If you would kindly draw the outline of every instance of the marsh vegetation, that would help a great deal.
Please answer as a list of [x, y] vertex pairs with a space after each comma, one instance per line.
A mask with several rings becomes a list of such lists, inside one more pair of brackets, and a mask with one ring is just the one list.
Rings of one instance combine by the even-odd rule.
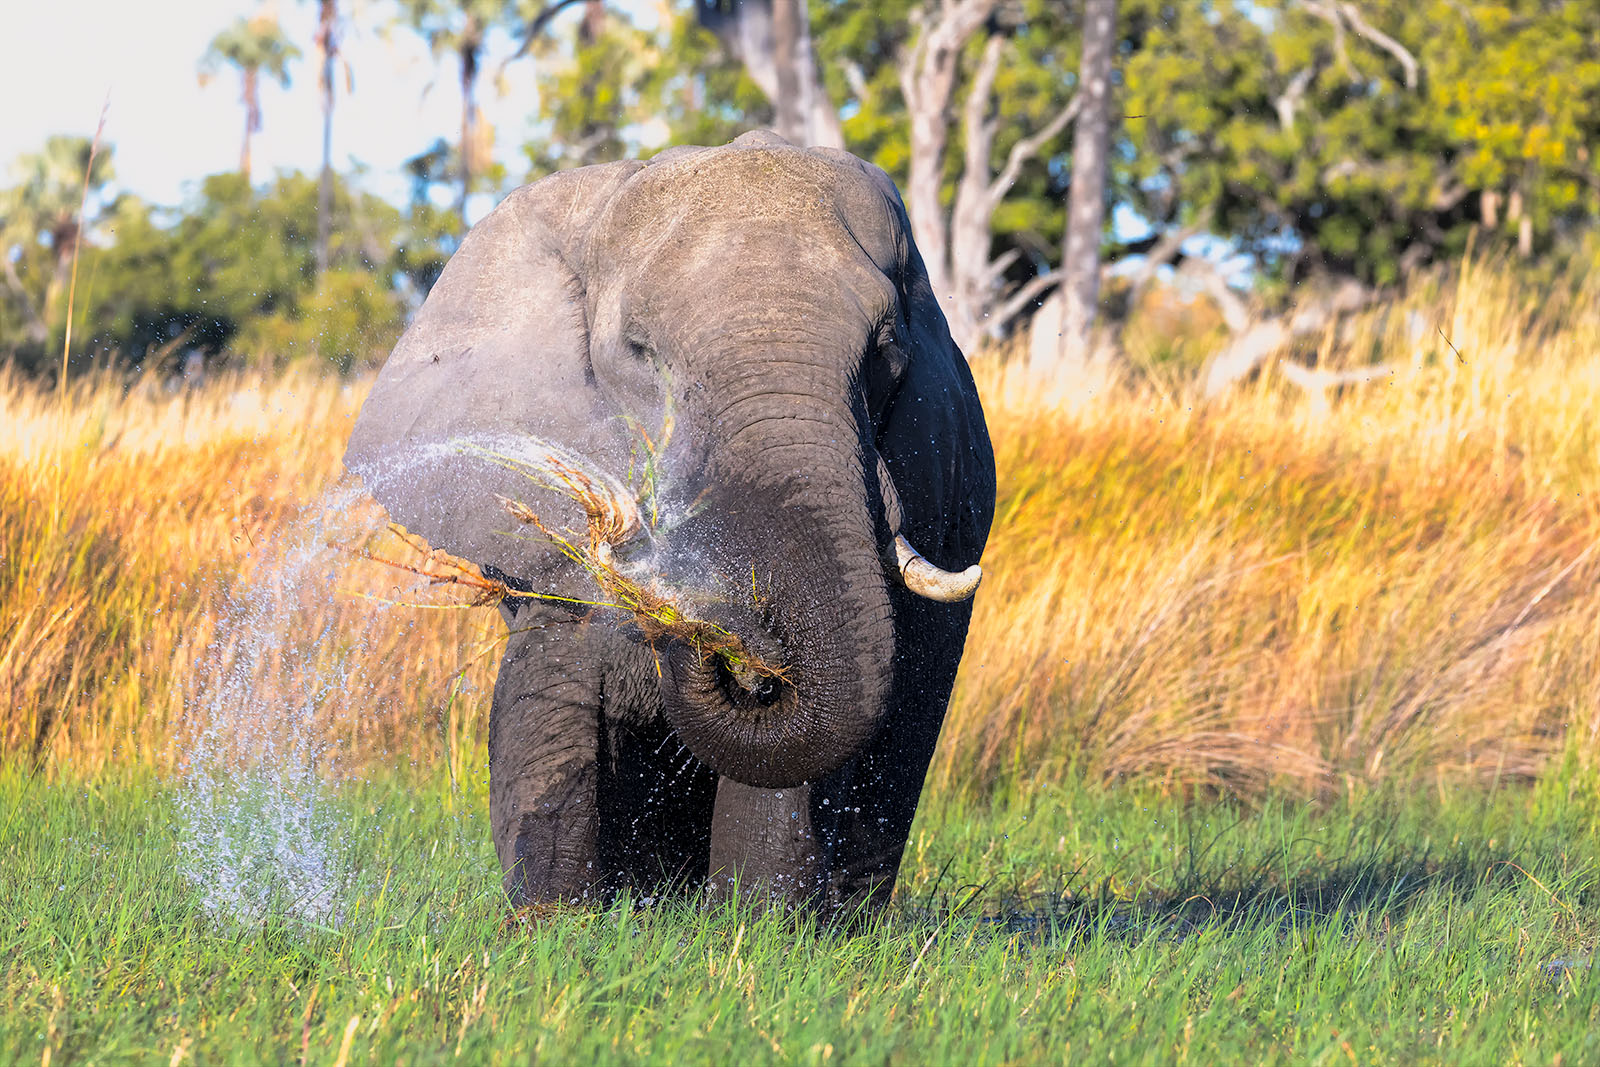
[[[890, 916], [871, 930], [797, 930], [793, 920], [670, 900], [510, 916], [483, 818], [484, 713], [504, 625], [491, 608], [462, 607], [343, 552], [294, 589], [273, 654], [244, 659], [260, 706], [316, 681], [314, 729], [337, 894], [318, 918], [280, 898], [256, 910], [219, 909], [186, 872], [184, 803], [232, 603], [288, 539], [313, 526], [341, 543], [382, 525], [362, 504], [322, 515], [363, 385], [307, 376], [226, 380], [172, 393], [155, 380], [78, 379], [65, 400], [15, 377], [0, 385], [0, 731], [0, 1000], [0, 1058], [20, 1062], [258, 1059], [348, 1063], [503, 1057], [851, 1062], [1012, 1062], [1089, 1055], [1121, 1061], [1580, 1061], [1592, 1057], [1600, 799], [1593, 766], [1600, 711], [1600, 437], [1600, 292], [1592, 275], [1551, 289], [1488, 260], [1427, 281], [1322, 342], [1323, 366], [1388, 365], [1392, 374], [1316, 396], [1273, 373], [1210, 403], [1151, 351], [1139, 384], [1108, 383], [1088, 405], [1028, 388], [1001, 352], [975, 362], [996, 439], [1002, 498], [967, 656]], [[1161, 343], [1202, 349], [1217, 338], [1178, 332]]]

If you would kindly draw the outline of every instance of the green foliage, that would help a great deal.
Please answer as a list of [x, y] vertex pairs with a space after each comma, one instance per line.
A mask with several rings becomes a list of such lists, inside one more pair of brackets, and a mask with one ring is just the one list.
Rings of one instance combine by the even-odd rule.
[[1420, 65], [1418, 84], [1410, 88], [1397, 56], [1346, 27], [1341, 33], [1299, 4], [1188, 4], [1141, 0], [1126, 5], [1133, 44], [1122, 65], [1128, 121], [1125, 163], [1136, 206], [1150, 219], [1175, 223], [1207, 215], [1213, 228], [1274, 269], [1285, 284], [1317, 272], [1352, 275], [1372, 284], [1393, 284], [1406, 268], [1461, 254], [1473, 229], [1491, 222], [1515, 232], [1523, 217], [1544, 247], [1575, 228], [1589, 226], [1600, 207], [1600, 60], [1600, 9], [1592, 5], [1490, 0], [1384, 1], [1361, 4], [1365, 20], [1404, 46]]
[[140, 366], [153, 355], [175, 366], [191, 355], [267, 367], [316, 358], [343, 368], [379, 361], [398, 336], [405, 307], [394, 278], [415, 264], [417, 246], [404, 243], [406, 221], [395, 207], [369, 194], [353, 195], [342, 181], [335, 184], [330, 271], [319, 280], [314, 272], [316, 180], [300, 174], [283, 175], [268, 189], [256, 190], [241, 175], [230, 173], [206, 178], [193, 202], [177, 213], [155, 210], [131, 197], [122, 198], [98, 225], [97, 240], [85, 245], [77, 329], [85, 344], [74, 353], [75, 366], [96, 362]]
[[[1254, 259], [1258, 278], [1282, 293], [1312, 276], [1350, 276], [1375, 286], [1396, 283], [1411, 269], [1458, 258], [1469, 244], [1518, 246], [1537, 271], [1581, 257], [1600, 213], [1600, 4], [1534, 0], [1360, 0], [1352, 9], [1371, 31], [1329, 13], [1347, 6], [1277, 0], [1120, 0], [1111, 199], [1159, 232], [1196, 225]], [[172, 212], [109, 196], [110, 147], [92, 175], [76, 335], [135, 363], [148, 351], [199, 352], [278, 361], [309, 352], [344, 367], [371, 360], [436, 276], [464, 227], [443, 208], [445, 186], [460, 211], [464, 190], [504, 186], [470, 96], [500, 30], [522, 31], [538, 5], [500, 0], [403, 0], [396, 18], [428, 41], [439, 61], [461, 64], [463, 137], [437, 141], [407, 163], [418, 191], [403, 211], [342, 191], [333, 230], [342, 257], [320, 282], [306, 265], [316, 211], [303, 183], [284, 178], [265, 193], [212, 177], [188, 206]], [[717, 144], [774, 121], [773, 106], [687, 3], [678, 0], [647, 28], [613, 6], [529, 45], [540, 78], [536, 139], [523, 147], [527, 176], [653, 152], [672, 144]], [[13, 184], [0, 193], [0, 353], [28, 369], [46, 368], [61, 339], [86, 140], [58, 137], [19, 163]], [[813, 41], [823, 85], [841, 115], [846, 146], [905, 182], [909, 164], [909, 125], [900, 82], [919, 27], [914, 0], [810, 0]], [[950, 108], [943, 195], [951, 201], [964, 164], [963, 110], [987, 32], [1007, 40], [989, 112], [996, 124], [991, 169], [1070, 101], [1076, 86], [1080, 6], [1052, 0], [1011, 0], [966, 45]], [[1009, 273], [1014, 283], [1056, 262], [1072, 168], [1069, 128], [1026, 165], [992, 216], [993, 254], [1017, 251]], [[235, 68], [245, 76], [246, 132], [259, 125], [258, 78], [285, 80], [299, 50], [269, 18], [237, 21], [213, 39], [201, 69]], [[1396, 50], [1416, 59], [1414, 81]], [[1139, 251], [1137, 239], [1109, 254]]]
[[223, 65], [234, 67], [249, 78], [265, 74], [286, 87], [289, 83], [288, 64], [301, 56], [301, 50], [287, 38], [276, 21], [269, 18], [240, 18], [213, 38], [200, 62], [201, 78], [213, 77]]
[[6, 340], [34, 361], [58, 338], [64, 324], [71, 257], [80, 233], [80, 207], [90, 221], [105, 208], [103, 191], [114, 175], [110, 148], [95, 152], [89, 138], [56, 135], [49, 138], [41, 151], [20, 156], [11, 167], [16, 184], [0, 191], [0, 273], [0, 352]]
[[647, 31], [620, 17], [608, 18], [600, 35], [588, 41], [580, 31], [571, 45], [549, 45], [541, 59], [540, 119], [550, 133], [525, 147], [530, 181], [559, 169], [646, 155], [669, 144], [722, 144], [749, 130], [772, 124], [772, 105], [746, 75], [741, 65], [726, 54], [715, 36], [699, 26], [692, 12], [677, 12], [654, 31]]

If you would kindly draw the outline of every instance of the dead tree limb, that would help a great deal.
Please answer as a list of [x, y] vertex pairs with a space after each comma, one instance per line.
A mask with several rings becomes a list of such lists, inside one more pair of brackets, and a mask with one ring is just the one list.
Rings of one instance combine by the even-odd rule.
[[907, 186], [908, 208], [914, 239], [924, 253], [933, 290], [950, 311], [952, 288], [949, 225], [940, 198], [944, 157], [949, 137], [949, 108], [958, 75], [963, 46], [991, 16], [999, 0], [941, 0], [932, 15], [919, 8], [910, 15], [914, 33], [911, 45], [901, 63], [901, 87], [909, 118], [910, 155]]
[[1303, 303], [1287, 314], [1258, 318], [1252, 314], [1244, 298], [1228, 284], [1216, 264], [1197, 258], [1186, 262], [1185, 268], [1212, 298], [1232, 335], [1227, 345], [1211, 359], [1202, 375], [1202, 395], [1208, 399], [1215, 398], [1255, 372], [1258, 367], [1289, 345], [1294, 339], [1324, 330], [1337, 318], [1366, 306], [1374, 299], [1372, 291], [1351, 280], [1323, 298]]
[[1278, 366], [1285, 379], [1303, 391], [1314, 410], [1324, 410], [1329, 406], [1328, 391], [1391, 378], [1396, 372], [1396, 367], [1386, 364], [1340, 370], [1327, 370], [1309, 367], [1289, 360], [1281, 360]]
[[1413, 54], [1395, 39], [1373, 26], [1364, 17], [1355, 3], [1350, 0], [1302, 0], [1302, 5], [1306, 11], [1328, 23], [1334, 31], [1334, 51], [1340, 66], [1350, 78], [1355, 79], [1355, 68], [1350, 59], [1345, 40], [1347, 30], [1367, 40], [1394, 58], [1402, 67], [1404, 84], [1409, 91], [1417, 88], [1419, 77], [1419, 65]]

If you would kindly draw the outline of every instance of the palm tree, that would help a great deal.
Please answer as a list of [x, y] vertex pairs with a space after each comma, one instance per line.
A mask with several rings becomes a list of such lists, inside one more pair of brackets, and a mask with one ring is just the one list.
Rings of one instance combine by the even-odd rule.
[[478, 158], [476, 89], [486, 36], [492, 27], [507, 23], [515, 17], [517, 4], [512, 0], [399, 0], [406, 20], [428, 43], [435, 56], [453, 54], [458, 58], [462, 106], [460, 139], [459, 208], [464, 221], [473, 178], [481, 162]]
[[[114, 175], [109, 150], [103, 147], [97, 154], [89, 137], [58, 135], [49, 137], [42, 151], [19, 156], [13, 164], [16, 184], [0, 192], [0, 258], [5, 283], [25, 315], [29, 340], [42, 345], [62, 320], [62, 299], [71, 267], [72, 251], [81, 228], [90, 224], [78, 214], [82, 200], [94, 200]], [[49, 274], [41, 292], [26, 282], [17, 269], [29, 249], [43, 243], [50, 249]], [[88, 189], [83, 188], [87, 170]]]
[[339, 52], [339, 18], [337, 0], [318, 0], [318, 25], [315, 41], [321, 60], [319, 83], [323, 116], [322, 147], [322, 160], [318, 200], [318, 224], [316, 250], [317, 273], [319, 277], [327, 270], [329, 257], [332, 187], [331, 143], [333, 114], [335, 99], [335, 75]]
[[245, 122], [239, 170], [248, 178], [251, 170], [251, 136], [261, 129], [260, 79], [263, 72], [286, 88], [289, 84], [288, 64], [301, 55], [300, 51], [283, 33], [275, 18], [269, 15], [259, 15], [249, 19], [241, 18], [213, 38], [200, 62], [200, 79], [203, 85], [225, 65], [237, 68], [241, 78], [241, 100], [245, 109]]

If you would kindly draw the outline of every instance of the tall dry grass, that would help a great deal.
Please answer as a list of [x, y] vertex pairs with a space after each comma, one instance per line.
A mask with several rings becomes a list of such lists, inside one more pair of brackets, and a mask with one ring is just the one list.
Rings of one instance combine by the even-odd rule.
[[[370, 504], [333, 517], [320, 512], [346, 502], [323, 497], [340, 477], [343, 444], [364, 388], [312, 376], [218, 381], [199, 391], [168, 392], [150, 379], [125, 392], [123, 381], [106, 375], [74, 385], [63, 418], [54, 396], [14, 377], [0, 378], [0, 735], [1, 752], [95, 773], [117, 760], [144, 760], [168, 770], [186, 759], [228, 672], [253, 671], [260, 706], [270, 711], [347, 674], [350, 685], [324, 702], [322, 729], [335, 733], [347, 760], [452, 760], [452, 771], [464, 773], [473, 709], [457, 696], [490, 684], [495, 657], [482, 654], [502, 629], [494, 612], [440, 611], [406, 605], [428, 600], [383, 568], [351, 562], [335, 575], [313, 573], [292, 589], [261, 580], [297, 542], [321, 536], [356, 543], [358, 533], [381, 528], [381, 514]], [[264, 636], [236, 623], [245, 597], [272, 597], [283, 633]]]
[[945, 781], [991, 783], [1006, 773], [1052, 777], [1069, 764], [1100, 778], [1142, 777], [1248, 793], [1276, 785], [1317, 791], [1388, 778], [1444, 780], [1533, 775], [1569, 742], [1593, 752], [1600, 709], [1600, 273], [1554, 293], [1533, 289], [1504, 266], [1466, 265], [1448, 285], [1432, 279], [1296, 359], [1335, 368], [1370, 361], [1394, 370], [1332, 396], [1305, 394], [1271, 369], [1223, 401], [1202, 405], [1186, 382], [1168, 390], [1067, 382], [1047, 409], [1027, 383], [991, 366], [980, 373], [1000, 458], [1001, 498], [969, 650], [938, 760]]
[[[1300, 359], [1388, 363], [1395, 373], [1329, 397], [1307, 396], [1270, 370], [1223, 401], [1201, 405], [1186, 377], [1157, 372], [1132, 385], [1070, 382], [1046, 398], [993, 357], [977, 364], [1000, 464], [1001, 500], [969, 648], [934, 772], [941, 785], [984, 789], [1003, 779], [1055, 778], [1069, 767], [1095, 777], [1156, 779], [1183, 788], [1330, 790], [1368, 782], [1531, 776], [1561, 751], [1593, 752], [1600, 709], [1600, 277], [1541, 293], [1498, 264], [1465, 266], [1448, 284], [1429, 280]], [[223, 382], [177, 395], [103, 378], [76, 384], [65, 407], [18, 379], [0, 379], [0, 732], [6, 751], [93, 773], [118, 759], [180, 764], [222, 643], [228, 595], [325, 503], [361, 387], [308, 378]], [[282, 612], [293, 637], [261, 672], [264, 686], [298, 671], [360, 679], [331, 699], [324, 720], [348, 760], [440, 762], [463, 774], [480, 750], [499, 622], [494, 612], [374, 606], [416, 597], [379, 568], [352, 565], [298, 590]], [[378, 521], [359, 513], [333, 525], [343, 530]]]

